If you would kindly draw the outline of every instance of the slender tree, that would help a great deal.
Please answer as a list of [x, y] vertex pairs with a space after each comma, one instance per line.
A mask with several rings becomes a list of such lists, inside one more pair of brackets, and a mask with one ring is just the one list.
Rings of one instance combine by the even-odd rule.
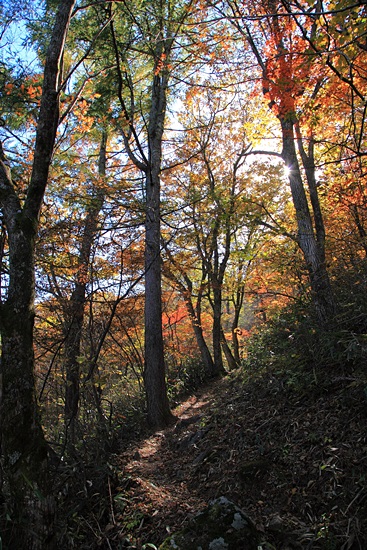
[[98, 173], [99, 177], [102, 182], [98, 181], [93, 187], [92, 195], [86, 212], [80, 244], [77, 271], [73, 290], [65, 307], [65, 361], [66, 379], [65, 402], [65, 424], [68, 438], [73, 445], [75, 442], [75, 426], [77, 418], [79, 402], [80, 368], [81, 342], [86, 301], [86, 293], [89, 280], [92, 246], [98, 230], [99, 215], [103, 206], [105, 191], [103, 180], [106, 174], [106, 155], [107, 133], [103, 130], [99, 152]]
[[[232, 340], [236, 340], [236, 330], [243, 302], [244, 266], [256, 252], [252, 250], [257, 237], [265, 232], [265, 221], [271, 221], [271, 214], [279, 215], [278, 202], [274, 197], [283, 197], [280, 167], [254, 162], [251, 167], [247, 165], [248, 142], [251, 129], [248, 120], [254, 111], [254, 106], [245, 109], [237, 104], [235, 92], [219, 93], [209, 88], [200, 91], [196, 90], [188, 95], [181, 118], [185, 131], [180, 141], [180, 153], [184, 163], [171, 172], [171, 187], [179, 189], [170, 201], [172, 215], [164, 218], [168, 223], [165, 251], [167, 255], [164, 272], [184, 298], [193, 326], [204, 365], [209, 376], [220, 376], [224, 372], [222, 352], [224, 352], [229, 368], [234, 368], [239, 362], [238, 348], [235, 356], [228, 344], [223, 326], [223, 313], [225, 300], [231, 291], [236, 310], [233, 317]], [[208, 308], [212, 316], [212, 341], [209, 347], [204, 340], [201, 324], [201, 309]], [[240, 265], [239, 270], [232, 265], [237, 261]], [[252, 172], [256, 173], [256, 180], [252, 176]], [[178, 206], [175, 214], [174, 203]], [[213, 357], [209, 356], [212, 349]]]
[[[111, 22], [111, 32], [113, 48], [115, 53], [118, 96], [122, 110], [123, 123], [121, 129], [125, 149], [131, 161], [144, 174], [145, 186], [145, 364], [144, 376], [147, 402], [147, 416], [149, 424], [156, 427], [166, 425], [172, 421], [166, 389], [166, 373], [164, 357], [162, 325], [161, 252], [161, 181], [163, 142], [169, 85], [173, 70], [178, 67], [178, 55], [176, 51], [182, 27], [190, 12], [192, 0], [184, 1], [174, 5], [168, 0], [148, 4], [128, 1], [116, 5], [115, 20], [122, 19], [130, 29], [129, 38], [118, 35], [118, 23]], [[141, 90], [142, 71], [149, 91], [149, 96], [139, 97]], [[137, 66], [137, 75], [127, 68]], [[133, 52], [135, 57], [128, 58]], [[136, 52], [141, 56], [136, 59]]]
[[312, 299], [319, 324], [325, 328], [332, 320], [336, 311], [336, 305], [330, 281], [326, 263], [324, 222], [316, 183], [315, 144], [312, 127], [308, 127], [309, 135], [306, 140], [303, 135], [297, 109], [298, 99], [304, 95], [306, 90], [311, 99], [315, 99], [322, 85], [323, 75], [310, 79], [309, 74], [313, 67], [311, 55], [303, 56], [304, 40], [297, 33], [289, 17], [278, 17], [285, 13], [280, 3], [271, 0], [263, 2], [261, 14], [257, 13], [256, 19], [262, 22], [258, 25], [249, 23], [247, 11], [235, 1], [228, 0], [230, 19], [235, 27], [246, 40], [247, 45], [253, 53], [260, 69], [262, 80], [262, 90], [270, 108], [278, 119], [280, 124], [282, 147], [280, 155], [288, 170], [289, 181], [298, 227], [297, 242], [303, 254], [309, 275]]

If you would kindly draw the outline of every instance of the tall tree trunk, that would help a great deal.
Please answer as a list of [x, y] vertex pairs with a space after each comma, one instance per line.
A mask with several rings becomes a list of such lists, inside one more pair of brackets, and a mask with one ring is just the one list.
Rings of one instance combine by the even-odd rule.
[[[313, 303], [319, 324], [326, 327], [331, 321], [335, 312], [335, 304], [332, 290], [326, 266], [324, 240], [322, 231], [319, 240], [315, 234], [313, 224], [296, 152], [294, 130], [294, 123], [290, 117], [284, 118], [280, 117], [283, 144], [282, 157], [289, 170], [289, 179], [293, 202], [295, 208], [298, 230], [298, 243], [301, 249], [308, 269]], [[321, 231], [320, 224], [320, 219], [316, 216], [315, 227]], [[317, 216], [321, 216], [321, 212], [316, 210]]]
[[59, 5], [46, 57], [42, 95], [37, 127], [32, 175], [23, 207], [12, 180], [10, 169], [1, 147], [0, 154], [0, 203], [8, 236], [9, 254], [8, 293], [6, 301], [1, 305], [0, 324], [2, 341], [1, 372], [1, 430], [3, 471], [6, 483], [3, 488], [9, 508], [8, 512], [12, 520], [10, 547], [38, 550], [53, 547], [53, 525], [54, 507], [49, 480], [48, 461], [48, 450], [41, 427], [38, 407], [35, 395], [33, 337], [35, 280], [34, 275], [35, 242], [40, 211], [47, 182], [59, 117], [59, 96], [63, 50], [71, 14], [75, 0], [64, 0]]
[[[141, 121], [147, 120], [147, 152], [141, 143], [139, 136], [141, 132], [133, 125], [136, 106], [131, 75], [125, 73], [126, 56], [122, 55], [122, 49], [117, 40], [113, 22], [111, 17], [111, 33], [116, 60], [116, 66], [118, 77], [118, 95], [126, 128], [121, 130], [126, 152], [133, 164], [145, 174], [145, 307], [145, 345], [144, 378], [147, 406], [147, 421], [153, 428], [167, 425], [174, 419], [170, 410], [167, 394], [162, 328], [161, 251], [160, 216], [160, 177], [162, 157], [162, 143], [166, 111], [168, 84], [172, 68], [170, 64], [173, 46], [179, 34], [180, 29], [191, 9], [191, 1], [180, 3], [177, 8], [173, 2], [163, 1], [144, 4], [138, 7], [127, 2], [121, 3], [126, 10], [124, 14], [146, 43], [143, 48], [153, 61], [152, 72], [152, 81], [148, 84], [151, 91], [149, 115], [142, 113]], [[130, 90], [130, 104], [128, 108], [123, 96], [124, 89]]]
[[11, 528], [14, 532], [16, 545], [20, 548], [44, 548], [43, 543], [50, 537], [50, 545], [52, 537], [52, 528], [46, 516], [50, 514], [51, 525], [53, 513], [51, 501], [48, 497], [49, 492], [48, 479], [48, 450], [42, 430], [38, 406], [35, 395], [33, 337], [34, 311], [34, 230], [28, 227], [24, 215], [20, 214], [15, 227], [9, 231], [9, 276], [10, 282], [7, 300], [2, 309], [2, 346], [1, 369], [2, 384], [1, 391], [1, 417], [2, 465], [10, 495], [4, 494], [9, 504], [9, 515], [15, 522]]
[[[213, 234], [211, 242], [211, 258], [207, 265], [208, 277], [212, 293], [212, 296], [208, 295], [212, 307], [213, 315], [212, 337], [213, 339], [214, 376], [222, 376], [225, 372], [222, 353], [222, 290], [225, 273], [230, 253], [231, 245], [231, 234], [229, 221], [231, 217], [233, 203], [231, 202], [230, 211], [226, 213], [227, 217], [225, 224], [225, 243], [223, 247], [223, 256], [220, 260], [220, 245], [218, 241], [218, 237], [220, 230], [221, 218], [223, 214], [221, 205], [219, 204], [217, 218], [214, 225]], [[214, 189], [214, 178], [212, 178], [213, 182], [213, 191]]]
[[174, 419], [170, 409], [167, 394], [162, 325], [161, 252], [160, 197], [160, 177], [162, 153], [162, 141], [166, 108], [166, 98], [168, 78], [164, 70], [162, 75], [158, 74], [154, 76], [152, 90], [152, 101], [148, 129], [149, 156], [146, 174], [146, 209], [145, 232], [145, 358], [144, 377], [147, 405], [147, 421], [153, 427], [160, 427], [168, 425]]
[[[97, 184], [94, 189], [94, 193], [87, 210], [79, 253], [78, 268], [75, 285], [65, 312], [67, 318], [65, 344], [65, 362], [66, 378], [65, 401], [65, 423], [68, 443], [75, 444], [75, 432], [79, 403], [81, 342], [86, 298], [86, 291], [89, 275], [90, 259], [92, 247], [98, 227], [99, 214], [103, 205], [105, 193], [104, 188]], [[106, 173], [106, 153], [107, 133], [103, 132], [100, 146], [98, 170], [100, 178], [104, 178]]]
[[[329, 325], [335, 314], [336, 306], [325, 262], [325, 234], [322, 214], [318, 198], [315, 176], [315, 168], [313, 160], [313, 143], [310, 139], [309, 155], [304, 152], [296, 115], [295, 99], [284, 86], [284, 78], [294, 79], [293, 74], [283, 74], [278, 82], [283, 93], [277, 98], [279, 103], [276, 115], [280, 121], [282, 136], [282, 151], [281, 156], [289, 170], [289, 179], [292, 197], [296, 215], [298, 230], [298, 244], [302, 252], [308, 271], [313, 305], [319, 326], [325, 327]], [[268, 100], [274, 77], [269, 75], [268, 62], [262, 58], [254, 37], [248, 25], [245, 22], [242, 29], [239, 23], [240, 17], [234, 24], [245, 37], [256, 58], [258, 64], [262, 71], [263, 81], [263, 92]], [[275, 58], [284, 59], [287, 51], [283, 43], [282, 33], [276, 13], [276, 6], [270, 2], [269, 30], [274, 40]], [[308, 185], [312, 210], [311, 214], [296, 151], [296, 143], [297, 139], [300, 154]], [[274, 97], [270, 97], [269, 109], [273, 109], [277, 104]], [[239, 15], [237, 8], [233, 3], [235, 13]], [[291, 66], [287, 65], [290, 72]]]

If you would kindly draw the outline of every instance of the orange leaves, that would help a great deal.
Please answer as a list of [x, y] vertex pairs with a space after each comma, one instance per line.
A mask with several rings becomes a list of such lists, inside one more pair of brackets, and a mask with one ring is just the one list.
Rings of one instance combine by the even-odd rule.
[[163, 52], [162, 52], [157, 62], [155, 67], [154, 74], [156, 76], [160, 75], [159, 74], [164, 68], [166, 64], [166, 59], [167, 57], [165, 53]]
[[188, 315], [187, 311], [185, 307], [181, 305], [174, 311], [172, 313], [164, 312], [163, 313], [162, 317], [163, 327], [169, 327], [181, 322], [184, 318], [185, 319]]
[[186, 91], [185, 98], [186, 105], [190, 108], [192, 107], [194, 103], [200, 100], [200, 90], [198, 86], [191, 85]]
[[4, 85], [6, 95], [11, 95], [11, 92], [12, 94], [14, 88], [14, 84], [12, 83], [6, 83], [5, 86]]
[[[262, 29], [265, 35], [265, 45], [263, 51], [264, 64], [262, 86], [264, 95], [276, 116], [283, 118], [293, 116], [301, 103], [301, 99], [304, 95], [308, 101], [317, 81], [310, 72], [310, 67], [315, 63], [315, 57], [311, 55], [309, 45], [304, 35], [302, 35], [294, 20], [289, 17], [268, 17], [268, 30]], [[306, 34], [309, 23], [305, 21], [303, 30]], [[310, 92], [306, 93], [308, 88]]]
[[90, 106], [88, 101], [82, 97], [78, 102], [73, 111], [73, 112], [77, 119], [79, 124], [79, 131], [82, 133], [87, 133], [92, 127], [94, 123], [94, 117], [90, 116], [89, 113]]
[[41, 96], [42, 90], [41, 86], [36, 86], [30, 85], [26, 91], [26, 92], [30, 99], [34, 99], [38, 101], [40, 100]]
[[294, 112], [296, 107], [296, 99], [304, 94], [307, 77], [307, 67], [299, 49], [303, 45], [298, 41], [292, 41], [292, 51], [284, 46], [282, 38], [274, 35], [267, 43], [267, 51], [266, 70], [263, 76], [263, 89], [265, 93], [265, 97], [269, 100], [276, 115], [284, 117]]
[[25, 81], [18, 85], [14, 82], [9, 82], [5, 83], [4, 88], [5, 95], [9, 96], [14, 95], [19, 99], [23, 99], [35, 101], [39, 105], [42, 93], [42, 88], [39, 84], [39, 79], [37, 76]]
[[[193, 320], [190, 317], [186, 306], [182, 298], [179, 294], [174, 291], [172, 292], [164, 292], [163, 296], [164, 302], [164, 311], [162, 316], [163, 332], [167, 357], [169, 357], [171, 362], [179, 364], [190, 358], [197, 357], [199, 353], [192, 325]], [[204, 312], [201, 320], [204, 325], [203, 330], [208, 335], [210, 334], [212, 321], [210, 316]]]

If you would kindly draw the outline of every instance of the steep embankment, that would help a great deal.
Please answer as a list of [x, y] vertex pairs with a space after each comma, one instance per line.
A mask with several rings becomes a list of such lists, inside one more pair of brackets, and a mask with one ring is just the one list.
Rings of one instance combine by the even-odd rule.
[[224, 495], [243, 508], [277, 550], [292, 548], [317, 549], [367, 549], [367, 440], [366, 419], [367, 413], [366, 384], [360, 380], [341, 378], [306, 389], [292, 388], [272, 376], [246, 384], [238, 374], [208, 385], [197, 395], [186, 400], [175, 412], [179, 419], [176, 425], [129, 446], [117, 459], [119, 478], [111, 499], [113, 514], [109, 537], [111, 548], [127, 537], [137, 549], [148, 543], [158, 546], [170, 532], [177, 530], [212, 498]]

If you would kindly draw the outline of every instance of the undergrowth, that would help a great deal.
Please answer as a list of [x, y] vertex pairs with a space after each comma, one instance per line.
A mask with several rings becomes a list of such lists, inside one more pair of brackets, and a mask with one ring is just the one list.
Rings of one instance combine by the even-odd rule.
[[365, 367], [367, 356], [367, 316], [350, 304], [340, 308], [329, 328], [318, 328], [310, 310], [305, 309], [301, 310], [296, 306], [283, 311], [266, 324], [259, 326], [248, 340], [246, 358], [243, 362], [243, 366], [247, 379], [255, 379], [265, 373], [283, 380], [284, 384], [296, 391], [326, 383], [338, 377], [350, 378], [357, 377], [365, 377]]

